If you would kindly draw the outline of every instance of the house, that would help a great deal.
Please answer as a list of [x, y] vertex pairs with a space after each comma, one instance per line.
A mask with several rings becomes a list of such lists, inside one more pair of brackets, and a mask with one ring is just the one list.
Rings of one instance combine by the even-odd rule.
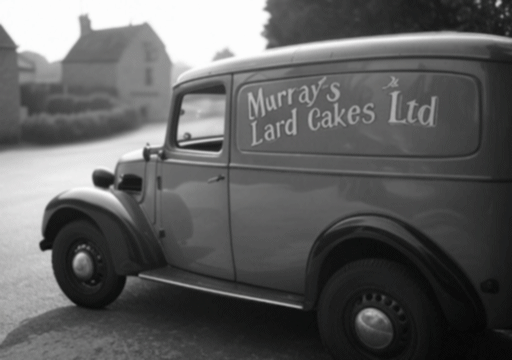
[[10, 142], [14, 142], [19, 139], [20, 129], [20, 92], [18, 78], [17, 56], [15, 43], [0, 24], [0, 143]]
[[19, 53], [18, 54], [18, 66], [20, 74], [20, 84], [34, 83], [43, 84], [61, 84], [62, 80], [61, 69], [61, 65], [60, 61], [50, 62], [42, 55], [32, 51], [24, 51]]
[[116, 93], [121, 100], [140, 107], [145, 117], [150, 121], [162, 121], [167, 119], [169, 110], [171, 86], [170, 82], [171, 62], [163, 43], [151, 27], [146, 23], [102, 30], [93, 30], [88, 15], [81, 15], [79, 19], [80, 23], [80, 37], [64, 59], [62, 63], [62, 83], [72, 92], [74, 88], [104, 90]]
[[31, 60], [27, 57], [22, 54], [17, 54], [17, 61], [19, 77], [19, 84], [33, 83], [36, 82], [36, 64]]

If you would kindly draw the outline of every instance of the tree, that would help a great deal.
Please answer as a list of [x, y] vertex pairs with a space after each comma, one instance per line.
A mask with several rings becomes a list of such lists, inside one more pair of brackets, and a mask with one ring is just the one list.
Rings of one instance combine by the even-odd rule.
[[217, 52], [214, 57], [213, 60], [214, 61], [231, 57], [235, 56], [234, 55], [229, 48], [225, 48], [222, 50]]
[[488, 33], [508, 36], [512, 36], [512, 0], [389, 0], [385, 1], [379, 0], [267, 0], [266, 10], [271, 14], [263, 34], [268, 39], [268, 48], [314, 41], [361, 36], [410, 32], [447, 30]]
[[508, 36], [512, 36], [512, 0], [482, 0], [466, 1], [458, 0], [459, 3], [465, 3], [457, 13], [460, 24], [459, 30], [463, 31], [478, 32]]

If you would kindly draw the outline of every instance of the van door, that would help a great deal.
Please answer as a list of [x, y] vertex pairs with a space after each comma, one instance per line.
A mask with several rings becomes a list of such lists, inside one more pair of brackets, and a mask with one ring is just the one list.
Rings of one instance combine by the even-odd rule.
[[175, 90], [171, 123], [169, 127], [163, 157], [159, 164], [160, 190], [160, 226], [164, 231], [163, 246], [168, 262], [172, 265], [185, 270], [225, 279], [233, 280], [234, 276], [229, 225], [228, 198], [228, 173], [227, 169], [229, 146], [228, 126], [229, 112], [230, 76], [226, 76], [186, 84]]

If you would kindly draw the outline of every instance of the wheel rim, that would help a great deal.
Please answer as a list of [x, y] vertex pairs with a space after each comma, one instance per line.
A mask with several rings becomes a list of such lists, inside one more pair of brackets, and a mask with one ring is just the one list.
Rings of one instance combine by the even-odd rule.
[[390, 345], [394, 337], [394, 331], [392, 323], [388, 316], [383, 312], [375, 308], [365, 308], [358, 313], [355, 320], [355, 331], [359, 339], [363, 344], [372, 349], [379, 350], [383, 349]]
[[79, 291], [85, 294], [91, 294], [96, 292], [102, 287], [107, 275], [107, 268], [102, 253], [95, 244], [85, 239], [77, 239], [71, 247], [68, 253], [68, 258], [67, 262], [68, 266], [68, 277], [72, 285]]
[[361, 293], [354, 298], [352, 309], [348, 314], [350, 332], [360, 350], [378, 355], [394, 355], [404, 351], [411, 344], [412, 338], [410, 320], [405, 307], [389, 295], [379, 292], [370, 291]]
[[72, 268], [74, 273], [77, 278], [83, 281], [90, 280], [94, 273], [94, 262], [89, 252], [85, 251], [80, 251], [75, 254], [72, 260]]

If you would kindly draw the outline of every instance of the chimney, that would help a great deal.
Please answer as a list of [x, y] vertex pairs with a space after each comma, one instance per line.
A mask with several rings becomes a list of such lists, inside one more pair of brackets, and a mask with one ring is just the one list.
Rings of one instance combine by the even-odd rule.
[[92, 32], [91, 23], [91, 22], [87, 14], [85, 14], [79, 16], [80, 30], [80, 36], [84, 36]]

